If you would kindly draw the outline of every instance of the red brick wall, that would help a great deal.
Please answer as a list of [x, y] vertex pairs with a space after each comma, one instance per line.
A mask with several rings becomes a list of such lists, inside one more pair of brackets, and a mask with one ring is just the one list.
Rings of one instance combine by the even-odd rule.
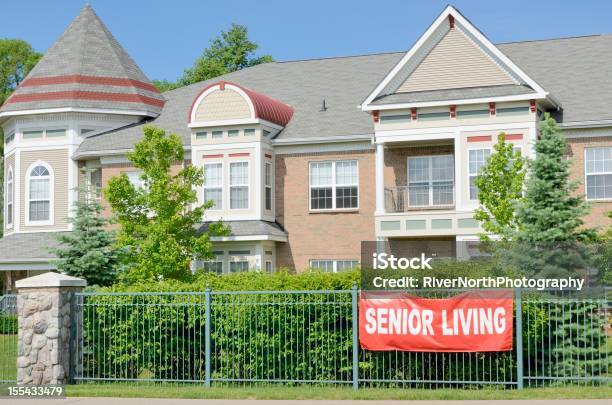
[[[277, 243], [277, 267], [286, 267], [301, 272], [308, 267], [310, 259], [360, 259], [362, 240], [374, 240], [375, 183], [375, 158], [374, 151], [357, 151], [359, 152], [294, 154], [276, 156], [276, 208], [278, 221], [284, 226], [288, 233], [288, 243]], [[359, 209], [352, 212], [309, 213], [309, 161], [346, 160], [355, 158], [358, 162], [359, 182]]]
[[[608, 146], [612, 146], [612, 139], [607, 137], [591, 138], [574, 138], [568, 139], [569, 153], [573, 163], [571, 169], [571, 179], [579, 182], [579, 187], [577, 190], [578, 195], [585, 195], [585, 165], [584, 161], [585, 155], [585, 148], [589, 147]], [[590, 201], [590, 212], [585, 219], [585, 225], [589, 227], [598, 227], [602, 229], [612, 226], [612, 220], [607, 217], [607, 213], [612, 210], [612, 202]]]

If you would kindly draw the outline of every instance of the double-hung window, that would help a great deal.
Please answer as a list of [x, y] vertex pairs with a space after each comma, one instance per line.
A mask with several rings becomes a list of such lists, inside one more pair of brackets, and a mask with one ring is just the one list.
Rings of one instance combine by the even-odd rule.
[[248, 209], [249, 205], [249, 176], [248, 174], [249, 166], [248, 162], [230, 162], [230, 209]]
[[41, 164], [40, 164], [31, 169], [29, 174], [28, 213], [28, 217], [29, 221], [49, 221], [51, 213], [51, 175], [48, 168]]
[[350, 259], [348, 260], [319, 259], [318, 259], [310, 259], [310, 268], [319, 270], [324, 272], [331, 273], [335, 273], [344, 271], [352, 269], [359, 267], [359, 261]]
[[265, 189], [265, 210], [272, 210], [272, 164], [266, 161], [265, 166], [265, 177], [264, 181]]
[[358, 208], [358, 196], [359, 192], [358, 181], [358, 170], [357, 161], [353, 160], [345, 161], [321, 162], [310, 162], [310, 210], [351, 209]]
[[410, 207], [452, 205], [454, 201], [454, 160], [453, 155], [440, 155], [438, 156], [421, 156], [408, 158], [408, 203]]
[[594, 147], [585, 149], [585, 167], [586, 197], [590, 200], [605, 200], [612, 199], [612, 147]]
[[204, 195], [203, 197], [205, 202], [212, 201], [213, 205], [210, 209], [222, 209], [223, 207], [222, 197], [223, 193], [223, 167], [222, 163], [212, 163], [208, 164], [204, 164], [204, 182], [203, 189]]
[[478, 200], [478, 189], [475, 183], [476, 178], [489, 157], [491, 153], [491, 148], [484, 148], [482, 149], [473, 149], [469, 150], [469, 165], [468, 169], [469, 185], [469, 196], [470, 200]]
[[6, 218], [7, 226], [12, 226], [13, 222], [13, 217], [14, 209], [13, 211], [14, 203], [14, 184], [13, 173], [12, 168], [9, 168], [7, 176], [7, 195], [6, 214]]

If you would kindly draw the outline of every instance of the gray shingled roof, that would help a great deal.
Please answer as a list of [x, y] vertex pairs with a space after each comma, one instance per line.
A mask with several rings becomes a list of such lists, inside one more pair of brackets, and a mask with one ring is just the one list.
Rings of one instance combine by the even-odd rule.
[[[264, 64], [164, 93], [167, 101], [162, 113], [153, 123], [158, 126], [182, 136], [186, 146], [190, 143], [187, 115], [193, 100], [204, 87], [221, 79], [235, 82], [267, 95], [292, 106], [295, 110], [293, 118], [276, 139], [320, 138], [373, 133], [371, 118], [357, 107], [401, 58], [405, 53], [388, 53], [372, 55]], [[556, 98], [564, 109], [558, 120], [565, 122], [612, 119], [612, 113], [608, 107], [612, 102], [612, 34], [586, 37], [500, 44], [499, 49]], [[139, 125], [86, 139], [79, 148], [77, 153], [95, 153], [99, 151], [130, 149], [142, 136], [142, 129]], [[322, 99], [326, 99], [327, 111], [321, 112]]]
[[[224, 221], [224, 224], [230, 228], [231, 232], [230, 236], [243, 236], [264, 235], [286, 237], [287, 233], [278, 223], [274, 222], [255, 220], [244, 220], [242, 221]], [[199, 231], [205, 231], [211, 223], [209, 222], [200, 224]]]
[[57, 248], [60, 244], [57, 239], [58, 232], [41, 232], [39, 233], [18, 233], [6, 235], [0, 239], [0, 263], [7, 262], [11, 262], [30, 261], [34, 259], [54, 259], [57, 257], [48, 251], [51, 248]]
[[[157, 116], [161, 110], [161, 106], [143, 102], [143, 98], [151, 99], [154, 104], [163, 103], [164, 99], [95, 13], [91, 7], [87, 5], [46, 53], [13, 94], [13, 101], [35, 94], [43, 94], [65, 92], [61, 99], [11, 102], [11, 98], [0, 108], [0, 112], [34, 109], [71, 107], [76, 108], [98, 108], [142, 111], [146, 115]], [[138, 96], [141, 101], [119, 101], [111, 95], [117, 93]], [[140, 82], [138, 86], [130, 85], [117, 85], [117, 80]], [[104, 93], [106, 99], [93, 99], [92, 93]], [[81, 82], [67, 81], [66, 77], [80, 76]], [[64, 80], [48, 83], [49, 78], [54, 79], [63, 78]], [[98, 78], [110, 78], [113, 82], [106, 81], [100, 82]], [[47, 80], [47, 84], [41, 84], [40, 80]], [[83, 83], [83, 77], [90, 79]]]
[[498, 86], [488, 86], [438, 90], [401, 93], [397, 93], [380, 97], [374, 100], [371, 104], [378, 105], [402, 103], [430, 102], [448, 100], [459, 100], [475, 98], [494, 97], [502, 96], [519, 95], [535, 93], [535, 91], [529, 87], [520, 85], [500, 85]]

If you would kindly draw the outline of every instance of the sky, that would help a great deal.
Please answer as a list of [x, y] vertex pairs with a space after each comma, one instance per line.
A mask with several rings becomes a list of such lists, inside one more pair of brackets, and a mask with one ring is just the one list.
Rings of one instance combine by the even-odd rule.
[[[149, 78], [175, 80], [195, 60], [214, 37], [234, 23], [246, 25], [251, 39], [261, 45], [257, 53], [270, 55], [280, 61], [401, 51], [407, 51], [449, 2], [434, 0], [405, 1], [385, 0], [293, 0], [199, 0], [88, 0], [95, 11]], [[494, 43], [612, 33], [612, 0], [542, 0], [538, 1], [512, 0], [459, 0], [451, 2]], [[74, 0], [31, 0], [9, 1], [3, 0], [0, 6], [0, 38], [19, 38], [27, 41], [37, 50], [43, 52], [50, 47], [87, 2]]]

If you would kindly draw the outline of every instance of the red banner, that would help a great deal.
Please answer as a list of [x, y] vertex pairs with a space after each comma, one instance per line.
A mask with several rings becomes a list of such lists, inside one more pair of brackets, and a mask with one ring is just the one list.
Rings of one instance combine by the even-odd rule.
[[390, 292], [362, 292], [359, 307], [359, 337], [362, 348], [375, 351], [389, 351], [464, 352], [503, 351], [512, 350], [513, 340], [513, 292], [508, 290], [466, 292], [448, 299], [434, 299], [417, 297], [406, 293]]

